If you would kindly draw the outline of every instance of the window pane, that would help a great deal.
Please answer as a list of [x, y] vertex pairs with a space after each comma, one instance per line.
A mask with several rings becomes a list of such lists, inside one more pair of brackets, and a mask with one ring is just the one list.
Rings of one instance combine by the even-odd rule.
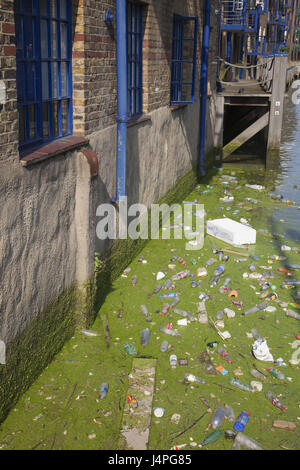
[[23, 24], [23, 19], [20, 15], [16, 16], [16, 56], [17, 60], [21, 60], [24, 56], [24, 43]]
[[52, 88], [52, 98], [58, 98], [58, 63], [52, 63], [51, 66], [51, 70]]
[[48, 62], [42, 62], [42, 99], [45, 100], [49, 99], [49, 66]]
[[68, 31], [67, 24], [65, 23], [61, 23], [60, 25], [61, 39], [60, 37], [61, 45], [61, 58], [63, 59], [68, 58]]
[[49, 103], [43, 103], [42, 110], [43, 128], [43, 137], [46, 138], [50, 136], [49, 126], [50, 122], [49, 121]]
[[193, 38], [194, 36], [194, 32], [195, 22], [190, 20], [185, 20], [184, 23], [184, 30], [183, 32], [184, 36], [182, 37], [187, 38]]
[[57, 23], [56, 21], [52, 21], [51, 36], [51, 43], [52, 49], [51, 54], [52, 58], [57, 58]]
[[48, 58], [49, 56], [49, 52], [48, 33], [48, 21], [46, 20], [41, 20], [41, 55], [42, 59], [44, 58]]
[[21, 142], [25, 141], [25, 109], [24, 107], [20, 107], [19, 110], [19, 139]]
[[68, 132], [68, 111], [69, 101], [67, 100], [63, 100], [62, 103], [62, 132], [63, 134], [67, 134]]
[[34, 139], [36, 136], [36, 105], [30, 105], [28, 106], [29, 122], [29, 136], [30, 140]]
[[50, 0], [51, 2], [51, 16], [53, 17], [57, 17], [57, 0]]
[[40, 0], [40, 14], [44, 16], [48, 16], [48, 0]]
[[191, 100], [192, 92], [192, 85], [189, 85], [183, 84], [181, 88], [181, 100], [184, 101], [189, 101]]
[[35, 63], [31, 62], [26, 63], [27, 74], [26, 72], [27, 78], [27, 94], [26, 92], [27, 97], [27, 101], [34, 101], [36, 98], [36, 68]]
[[182, 59], [185, 60], [193, 60], [194, 48], [194, 41], [188, 40], [183, 41]]
[[58, 121], [59, 117], [58, 115], [59, 105], [57, 101], [52, 103], [52, 122], [53, 132], [53, 136], [56, 137], [59, 135], [59, 128]]
[[67, 0], [60, 0], [60, 18], [63, 19], [67, 19]]
[[186, 62], [182, 63], [182, 81], [188, 81], [192, 82], [193, 74], [193, 63], [184, 63]]
[[24, 3], [24, 8], [27, 14], [28, 13], [32, 13], [32, 0], [25, 0]]
[[26, 37], [25, 50], [26, 58], [31, 58], [35, 57], [35, 31], [34, 24], [35, 20], [33, 20], [31, 16], [26, 16], [25, 19], [25, 33]]
[[62, 97], [68, 96], [69, 95], [68, 88], [68, 65], [66, 62], [62, 62], [61, 65], [61, 88], [62, 86], [61, 93]]

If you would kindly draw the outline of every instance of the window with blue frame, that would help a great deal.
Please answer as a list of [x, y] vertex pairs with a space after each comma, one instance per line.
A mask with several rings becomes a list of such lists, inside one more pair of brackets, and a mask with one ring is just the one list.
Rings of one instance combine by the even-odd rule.
[[194, 101], [196, 62], [197, 38], [198, 19], [193, 17], [185, 17], [174, 15], [173, 32], [172, 66], [171, 69], [171, 104], [192, 104]]
[[25, 150], [67, 135], [72, 134], [72, 76], [71, 65], [72, 49], [72, 31], [71, 27], [72, 19], [72, 2], [68, 0], [15, 0], [16, 51], [17, 69], [17, 87], [19, 118], [19, 143], [20, 151]]
[[127, 108], [129, 118], [135, 117], [142, 113], [142, 52], [143, 18], [143, 5], [127, 0], [127, 73], [128, 95], [128, 104]]

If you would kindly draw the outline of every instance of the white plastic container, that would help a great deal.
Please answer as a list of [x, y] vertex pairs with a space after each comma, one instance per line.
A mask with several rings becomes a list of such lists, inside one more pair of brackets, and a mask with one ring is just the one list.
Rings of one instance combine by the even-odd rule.
[[230, 244], [238, 245], [249, 244], [256, 244], [256, 230], [250, 227], [244, 225], [231, 219], [227, 218], [221, 218], [223, 219], [207, 220], [207, 234], [219, 239]]

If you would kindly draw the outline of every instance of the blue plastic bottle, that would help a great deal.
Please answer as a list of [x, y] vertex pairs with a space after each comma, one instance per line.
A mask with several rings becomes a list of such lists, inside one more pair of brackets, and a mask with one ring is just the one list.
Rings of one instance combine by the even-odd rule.
[[233, 426], [236, 431], [243, 432], [247, 423], [248, 423], [249, 419], [250, 413], [246, 412], [241, 412], [237, 419], [237, 420]]

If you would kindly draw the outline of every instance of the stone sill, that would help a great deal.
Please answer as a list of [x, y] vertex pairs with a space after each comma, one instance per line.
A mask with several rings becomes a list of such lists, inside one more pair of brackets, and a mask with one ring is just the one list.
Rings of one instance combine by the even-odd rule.
[[88, 144], [90, 142], [87, 138], [80, 136], [71, 136], [63, 138], [57, 140], [41, 146], [35, 149], [25, 153], [25, 152], [21, 154], [20, 162], [22, 166], [28, 167], [27, 166], [41, 162], [50, 158], [67, 152]]
[[177, 110], [182, 109], [188, 106], [187, 104], [179, 104], [175, 105], [169, 105], [170, 110], [173, 111]]
[[151, 121], [151, 116], [146, 114], [143, 114], [137, 117], [134, 117], [128, 120], [127, 125], [127, 127], [131, 127], [137, 124], [147, 121]]

